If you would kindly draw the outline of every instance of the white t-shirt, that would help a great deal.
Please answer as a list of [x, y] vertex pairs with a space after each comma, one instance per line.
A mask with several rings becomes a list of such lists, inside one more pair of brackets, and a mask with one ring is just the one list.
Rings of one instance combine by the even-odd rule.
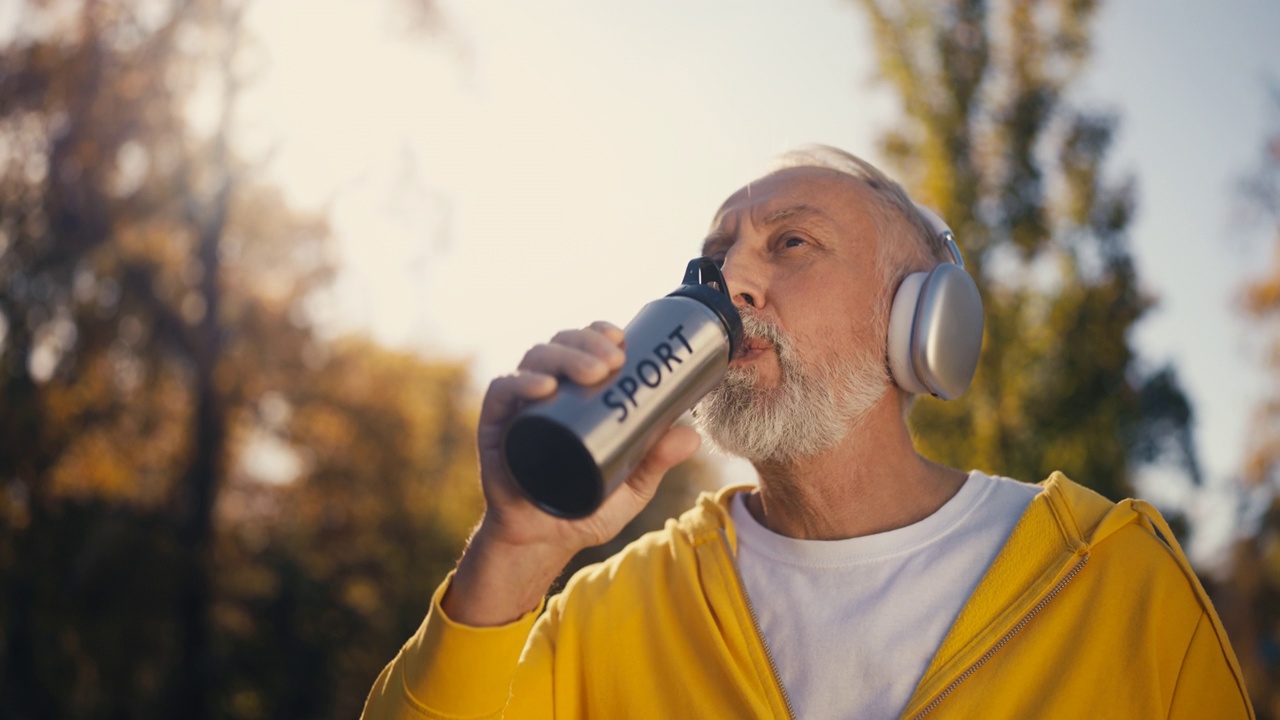
[[879, 534], [836, 541], [797, 540], [773, 533], [754, 519], [746, 508], [746, 492], [734, 497], [730, 510], [737, 533], [737, 562], [755, 615], [797, 717], [807, 718], [897, 719], [959, 612], [1040, 487], [972, 471], [957, 494], [932, 515], [912, 525]]

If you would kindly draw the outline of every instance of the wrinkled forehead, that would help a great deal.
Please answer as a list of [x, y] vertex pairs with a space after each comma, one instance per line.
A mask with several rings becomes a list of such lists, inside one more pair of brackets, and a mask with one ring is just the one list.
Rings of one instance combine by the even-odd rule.
[[849, 175], [832, 169], [816, 167], [797, 167], [780, 170], [764, 176], [746, 185], [728, 197], [717, 211], [712, 222], [713, 228], [719, 226], [727, 217], [747, 213], [767, 213], [789, 203], [801, 203], [809, 205], [829, 205], [832, 211], [838, 208], [859, 209], [867, 201], [870, 190], [862, 181]]
[[814, 167], [796, 167], [781, 170], [764, 176], [748, 184], [731, 195], [718, 209], [711, 223], [711, 235], [717, 237], [736, 234], [743, 223], [764, 227], [774, 220], [791, 212], [800, 211], [821, 214], [835, 221], [856, 222], [863, 218], [870, 218], [871, 191], [861, 180], [833, 169]]

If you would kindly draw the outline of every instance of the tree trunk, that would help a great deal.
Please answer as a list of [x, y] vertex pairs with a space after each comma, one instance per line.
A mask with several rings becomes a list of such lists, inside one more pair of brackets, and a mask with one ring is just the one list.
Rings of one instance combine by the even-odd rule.
[[[226, 404], [218, 380], [218, 370], [223, 344], [222, 330], [219, 322], [220, 300], [218, 249], [227, 217], [231, 178], [224, 176], [224, 181], [212, 202], [209, 215], [201, 220], [199, 254], [203, 269], [199, 295], [205, 308], [196, 330], [195, 347], [195, 414], [192, 430], [192, 461], [185, 479], [179, 526], [179, 543], [186, 560], [179, 602], [179, 625], [182, 639], [177, 694], [176, 717], [198, 720], [208, 718], [210, 691], [215, 682], [215, 662], [210, 634], [212, 588], [213, 512], [225, 465], [227, 421]], [[222, 158], [215, 158], [223, 168]]]

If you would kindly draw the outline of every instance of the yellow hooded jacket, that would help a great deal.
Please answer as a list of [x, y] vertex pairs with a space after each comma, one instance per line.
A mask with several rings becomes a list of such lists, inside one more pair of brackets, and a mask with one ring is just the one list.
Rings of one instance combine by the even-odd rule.
[[[1055, 473], [1032, 503], [950, 629], [904, 711], [902, 718], [1196, 718], [1254, 718], [1240, 670], [1218, 617], [1165, 522], [1151, 505], [1132, 499], [1115, 504]], [[379, 676], [365, 706], [364, 718], [785, 718], [793, 715], [758, 629], [734, 564], [735, 536], [726, 501], [740, 487], [701, 497], [695, 508], [603, 563], [583, 570], [544, 608], [501, 628], [472, 628], [453, 623], [439, 610], [442, 585], [422, 626]]]

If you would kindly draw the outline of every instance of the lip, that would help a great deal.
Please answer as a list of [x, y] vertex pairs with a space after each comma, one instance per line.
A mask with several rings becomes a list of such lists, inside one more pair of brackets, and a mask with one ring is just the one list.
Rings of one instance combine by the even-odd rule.
[[738, 351], [734, 360], [744, 360], [757, 358], [767, 352], [775, 350], [773, 344], [768, 341], [761, 338], [748, 338]]

